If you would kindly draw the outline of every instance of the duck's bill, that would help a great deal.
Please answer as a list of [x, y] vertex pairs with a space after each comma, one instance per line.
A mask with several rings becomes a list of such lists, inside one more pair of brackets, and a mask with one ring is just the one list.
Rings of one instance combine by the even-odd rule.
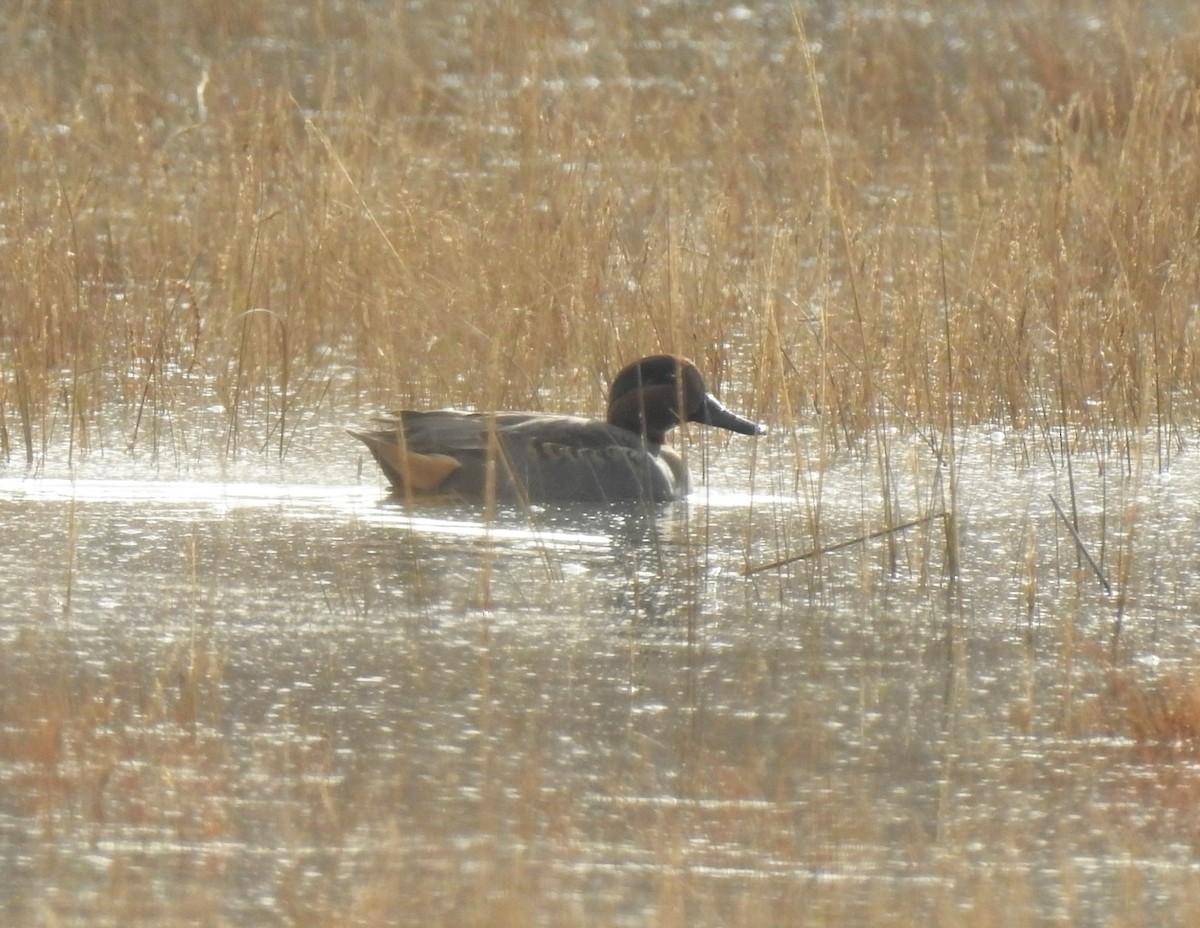
[[741, 416], [731, 411], [712, 395], [708, 394], [699, 415], [695, 417], [694, 421], [746, 435], [764, 435], [767, 431], [766, 427]]

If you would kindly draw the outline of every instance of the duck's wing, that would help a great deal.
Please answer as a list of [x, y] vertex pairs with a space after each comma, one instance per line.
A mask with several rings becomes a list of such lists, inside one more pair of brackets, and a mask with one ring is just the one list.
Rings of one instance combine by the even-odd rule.
[[520, 421], [514, 418], [500, 424], [497, 435], [504, 454], [502, 463], [515, 487], [523, 488], [530, 500], [570, 500], [600, 502], [637, 499], [652, 500], [670, 500], [686, 492], [686, 478], [659, 454], [658, 446], [649, 446], [637, 434], [604, 422], [567, 416], [547, 416]]
[[[490, 414], [445, 409], [431, 411], [401, 410], [372, 418], [370, 428], [348, 429], [349, 433], [366, 445], [396, 491], [406, 493], [445, 493], [481, 499], [486, 491], [489, 459], [522, 457], [529, 452], [531, 436], [537, 432], [535, 425], [566, 437], [576, 430], [571, 427], [587, 424], [587, 420], [564, 416], [551, 416], [533, 413], [505, 412]], [[507, 499], [517, 495], [504, 473], [514, 469], [509, 465], [500, 469], [499, 485], [492, 491]]]
[[490, 496], [516, 501], [653, 499], [666, 500], [686, 493], [686, 479], [669, 454], [646, 444], [635, 434], [600, 421], [577, 417], [518, 412], [472, 413], [453, 410], [403, 411], [374, 419], [374, 429], [350, 432], [366, 444], [395, 488], [402, 492], [442, 492], [476, 500]]

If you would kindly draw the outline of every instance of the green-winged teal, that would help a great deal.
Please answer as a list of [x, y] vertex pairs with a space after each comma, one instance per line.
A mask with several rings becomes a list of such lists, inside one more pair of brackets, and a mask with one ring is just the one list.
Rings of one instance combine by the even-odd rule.
[[445, 495], [476, 501], [489, 498], [519, 501], [611, 501], [632, 499], [667, 500], [684, 497], [688, 491], [687, 472], [680, 454], [662, 445], [668, 431], [683, 421], [700, 423], [747, 435], [764, 435], [766, 428], [730, 411], [709, 392], [699, 371], [691, 361], [671, 355], [649, 356], [621, 370], [611, 386], [606, 422], [564, 415], [523, 412], [474, 413], [452, 410], [395, 412], [373, 420], [374, 428], [349, 432], [365, 443], [398, 494]]

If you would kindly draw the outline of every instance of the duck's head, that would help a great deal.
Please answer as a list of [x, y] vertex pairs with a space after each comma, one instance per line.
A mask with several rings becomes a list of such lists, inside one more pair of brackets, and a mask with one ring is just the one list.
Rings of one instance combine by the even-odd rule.
[[709, 392], [699, 371], [693, 363], [683, 358], [671, 355], [656, 355], [644, 358], [624, 368], [616, 377], [610, 390], [607, 419], [610, 424], [641, 434], [648, 442], [661, 445], [667, 432], [684, 421], [696, 422], [747, 435], [765, 435], [766, 428], [731, 411]]

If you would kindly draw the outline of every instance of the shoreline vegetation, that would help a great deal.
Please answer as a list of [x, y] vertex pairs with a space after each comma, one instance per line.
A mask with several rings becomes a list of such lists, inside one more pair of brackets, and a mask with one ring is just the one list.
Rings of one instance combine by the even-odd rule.
[[[1200, 392], [1200, 3], [1121, 0], [809, 0], [801, 3], [373, 2], [17, 0], [0, 23], [0, 478], [114, 449], [173, 462], [258, 455], [311, 465], [316, 435], [388, 408], [435, 406], [597, 412], [608, 378], [633, 358], [663, 350], [692, 357], [722, 400], [772, 430], [744, 453], [750, 494], [601, 539], [594, 558], [523, 539], [517, 558], [486, 530], [447, 546], [353, 514], [295, 527], [293, 505], [124, 528], [129, 510], [69, 499], [9, 505], [15, 559], [4, 584], [12, 620], [0, 630], [0, 748], [8, 921], [14, 924], [401, 924], [454, 925], [957, 924], [1162, 923], [1195, 913], [1200, 676], [1195, 669], [1195, 523], [1184, 482], [1124, 480], [1164, 470], [1195, 433]], [[975, 507], [958, 486], [987, 484], [998, 460], [1051, 462]]]
[[1129, 448], [1150, 434], [1161, 467], [1194, 416], [1200, 394], [1196, 294], [1200, 293], [1199, 12], [1186, 4], [1076, 3], [874, 5], [814, 4], [744, 7], [452, 4], [437, 16], [417, 5], [108, 3], [22, 3], [2, 27], [0, 194], [0, 459], [10, 465], [37, 460], [55, 427], [69, 426], [72, 452], [86, 452], [102, 422], [121, 423], [109, 444], [130, 447], [176, 433], [188, 407], [221, 410], [220, 455], [251, 448], [291, 454], [290, 436], [316, 409], [430, 405], [591, 410], [609, 374], [632, 356], [660, 349], [693, 356], [727, 398], [782, 428], [818, 421], [823, 438], [840, 445], [892, 426], [931, 436], [979, 422], [1078, 448]]

